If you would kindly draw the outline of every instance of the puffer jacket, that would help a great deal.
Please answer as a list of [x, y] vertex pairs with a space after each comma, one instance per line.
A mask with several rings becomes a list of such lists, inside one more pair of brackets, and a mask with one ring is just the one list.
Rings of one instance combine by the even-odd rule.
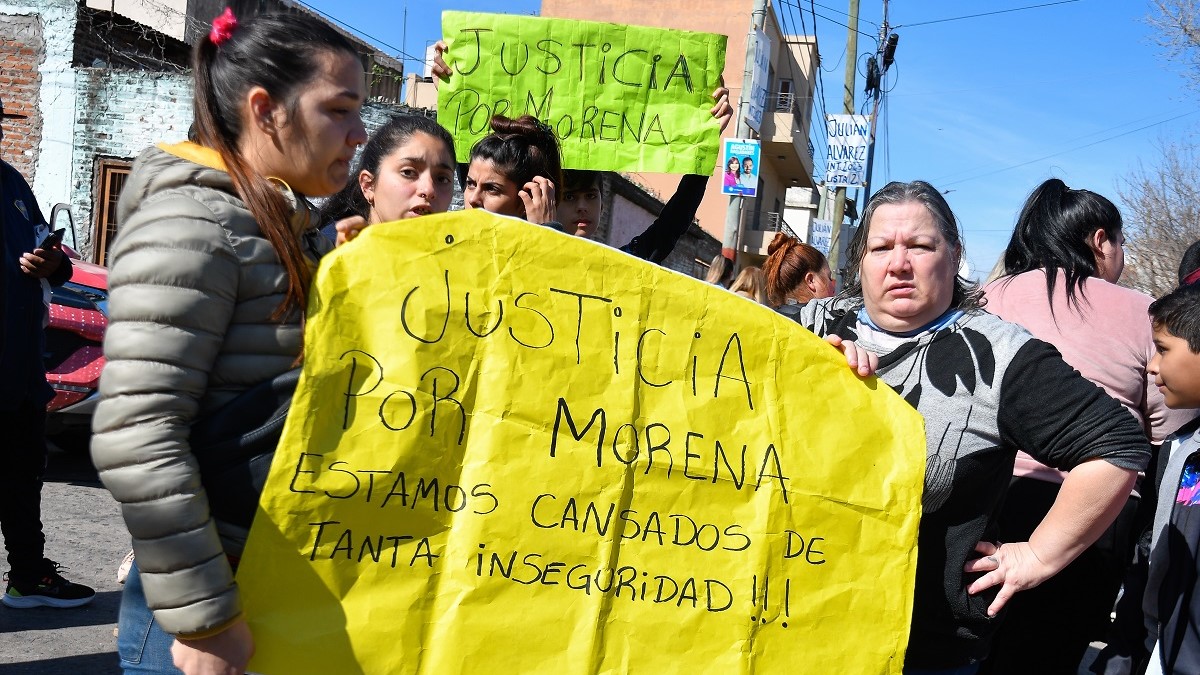
[[[109, 323], [103, 346], [107, 360], [100, 382], [100, 399], [93, 420], [92, 458], [105, 485], [119, 502], [131, 536], [148, 603], [164, 631], [195, 638], [221, 630], [240, 615], [240, 602], [227, 555], [238, 556], [245, 532], [213, 520], [188, 440], [191, 422], [253, 386], [293, 368], [303, 342], [299, 311], [279, 320], [270, 319], [286, 295], [287, 277], [284, 267], [237, 192], [217, 153], [191, 142], [148, 149], [136, 160], [117, 207], [121, 228], [111, 253]], [[331, 245], [318, 232], [316, 214], [305, 201], [284, 191], [293, 203], [292, 225], [314, 263]]]

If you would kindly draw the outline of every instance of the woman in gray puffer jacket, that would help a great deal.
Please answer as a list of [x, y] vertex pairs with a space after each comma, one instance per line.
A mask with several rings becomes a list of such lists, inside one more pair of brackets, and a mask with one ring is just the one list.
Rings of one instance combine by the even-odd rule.
[[260, 16], [240, 28], [228, 9], [194, 51], [196, 141], [150, 148], [137, 159], [117, 211], [121, 230], [112, 252], [110, 276], [110, 322], [104, 345], [106, 359], [91, 451], [102, 480], [120, 503], [137, 558], [122, 601], [118, 647], [125, 672], [178, 672], [171, 664], [186, 672], [244, 672], [254, 643], [241, 611], [232, 571], [246, 530], [214, 521], [189, 439], [193, 422], [254, 387], [296, 367], [302, 352], [302, 318], [313, 267], [327, 245], [314, 227], [318, 225], [302, 194], [324, 196], [344, 186], [354, 151], [367, 138], [358, 112], [365, 97], [364, 72], [352, 45], [329, 27], [304, 15]]

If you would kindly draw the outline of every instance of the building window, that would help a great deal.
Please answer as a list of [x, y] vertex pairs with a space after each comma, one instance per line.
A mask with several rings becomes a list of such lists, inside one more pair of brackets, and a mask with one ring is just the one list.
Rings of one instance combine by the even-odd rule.
[[117, 159], [100, 159], [97, 166], [97, 190], [94, 209], [92, 242], [93, 246], [93, 261], [103, 265], [108, 265], [108, 245], [114, 240], [117, 228], [116, 214], [118, 201], [131, 168], [131, 161]]
[[789, 79], [780, 79], [779, 84], [778, 91], [776, 95], [776, 101], [775, 110], [782, 112], [793, 112], [797, 109], [793, 81]]

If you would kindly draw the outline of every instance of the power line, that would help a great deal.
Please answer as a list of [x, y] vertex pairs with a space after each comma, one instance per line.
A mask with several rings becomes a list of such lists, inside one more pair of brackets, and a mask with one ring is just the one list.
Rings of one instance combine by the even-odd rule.
[[389, 48], [406, 60], [410, 60], [419, 63], [425, 63], [425, 57], [419, 58], [408, 53], [398, 47], [371, 35], [352, 25], [344, 21], [301, 0], [292, 0], [295, 4], [299, 5], [332, 21], [357, 34], [374, 42], [379, 45]]
[[892, 27], [897, 29], [904, 27], [908, 28], [939, 23], [1001, 14], [1032, 9], [1048, 7], [1058, 5], [1068, 4], [1081, 1], [1079, 0], [1059, 0], [1061, 1], [995, 11], [963, 16], [932, 20], [928, 21], [898, 25]]
[[974, 180], [1024, 166], [1054, 157], [1096, 145], [1173, 121], [1195, 114], [1200, 111], [1191, 111], [1170, 118], [1111, 136], [1089, 143], [1053, 153], [1024, 162], [966, 178], [941, 184], [944, 187]]
[[[1161, 118], [1164, 114], [1171, 115], [1176, 111], [1168, 111], [1142, 117], [1080, 136], [1073, 137], [1064, 142], [1069, 144], [1076, 143], [1091, 138], [1107, 134], [1132, 125], [1138, 124], [1147, 120]], [[978, 168], [952, 172], [937, 177], [933, 180], [938, 181], [946, 179], [969, 174], [979, 170]], [[1173, 117], [1168, 120], [1155, 122], [1146, 127], [1141, 127], [1143, 129], [1175, 119], [1179, 117]], [[1125, 133], [1133, 133], [1142, 129], [1134, 129]], [[1115, 138], [1120, 136], [1112, 136]]]
[[881, 119], [883, 123], [884, 131], [883, 135], [884, 139], [884, 147], [885, 169], [887, 175], [889, 179], [892, 173], [890, 147], [890, 128], [888, 125], [890, 118], [890, 100], [886, 95], [883, 99], [881, 107]]
[[[813, 2], [814, 5], [823, 9], [837, 13], [842, 15], [849, 16], [848, 12], [842, 10], [817, 3]], [[879, 24], [867, 20], [860, 17], [860, 22], [864, 22], [874, 26], [878, 27]]]
[[1049, 85], [1065, 83], [1075, 84], [1093, 81], [1110, 81], [1129, 77], [1133, 74], [1144, 72], [1144, 67], [1124, 68], [1113, 71], [1095, 71], [1085, 74], [1076, 72], [1064, 77], [1059, 77], [1044, 79], [1021, 78], [1019, 83], [1006, 82], [985, 86], [970, 87], [950, 90], [905, 92], [896, 95], [906, 97], [940, 97], [966, 93], [984, 92], [1002, 90], [1010, 91], [1017, 87], [1028, 90], [1034, 85]]
[[[828, 115], [826, 105], [826, 91], [824, 85], [824, 68], [820, 64], [818, 58], [818, 67], [815, 69], [817, 77], [818, 100], [820, 109], [820, 123], [821, 121], [820, 133], [816, 134], [818, 138], [824, 143], [825, 147], [824, 153], [827, 160], [828, 154], [828, 142], [825, 136], [826, 122]], [[813, 19], [813, 35], [817, 36], [817, 25], [814, 0], [810, 0], [810, 9]], [[794, 5], [800, 12], [801, 18], [803, 22], [803, 9], [799, 7], [798, 3]], [[812, 135], [810, 128], [810, 138]]]
[[[814, 10], [814, 16], [818, 17], [842, 27], [850, 29], [848, 25], [823, 15], [817, 15]], [[875, 35], [855, 29], [855, 32], [861, 35], [872, 39], [877, 40]], [[1074, 2], [1078, 0], [1070, 0]]]
[[[824, 107], [823, 70], [820, 66], [820, 55], [818, 50], [812, 73], [812, 93], [808, 100], [808, 109], [811, 113], [808, 127], [806, 131], [812, 150], [813, 180], [816, 181], [819, 173], [818, 166], [828, 155], [827, 140], [824, 136]], [[799, 6], [798, 1], [781, 0], [779, 3], [781, 20], [785, 24], [785, 28], [794, 34], [798, 17], [802, 35], [810, 35], [805, 18], [805, 10]], [[821, 120], [821, 133], [814, 133], [818, 119]], [[815, 38], [815, 19], [812, 34]]]

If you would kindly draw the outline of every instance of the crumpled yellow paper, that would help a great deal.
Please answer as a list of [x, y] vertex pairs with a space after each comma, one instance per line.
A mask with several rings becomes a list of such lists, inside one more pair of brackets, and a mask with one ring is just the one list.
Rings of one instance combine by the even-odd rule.
[[853, 376], [840, 353], [795, 323], [746, 299], [592, 242], [476, 209], [374, 226], [324, 259], [314, 284], [307, 323], [304, 371], [237, 577], [258, 650], [250, 668], [262, 673], [608, 673], [721, 672], [900, 673], [909, 630], [925, 452], [924, 425], [918, 413], [880, 381]]

